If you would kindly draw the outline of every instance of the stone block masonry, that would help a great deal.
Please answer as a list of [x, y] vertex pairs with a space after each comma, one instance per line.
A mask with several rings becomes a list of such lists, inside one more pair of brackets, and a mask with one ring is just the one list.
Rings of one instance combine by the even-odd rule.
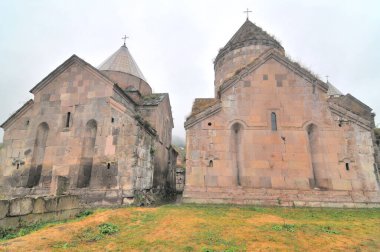
[[319, 207], [342, 208], [380, 208], [380, 192], [376, 191], [333, 191], [311, 190], [292, 190], [268, 189], [262, 188], [262, 189], [235, 187], [237, 188], [194, 188], [194, 187], [184, 191], [182, 202], [187, 203], [208, 203], [227, 204], [250, 205], [273, 206], [296, 207]]
[[56, 221], [67, 219], [75, 217], [81, 210], [80, 202], [78, 196], [70, 195], [65, 196], [53, 197], [28, 197], [16, 198], [8, 200], [0, 200], [0, 227], [5, 229], [10, 228], [16, 228], [41, 222]]

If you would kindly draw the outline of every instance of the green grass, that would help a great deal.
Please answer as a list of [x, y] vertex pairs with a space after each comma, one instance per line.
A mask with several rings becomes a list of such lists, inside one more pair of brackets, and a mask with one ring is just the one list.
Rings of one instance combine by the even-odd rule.
[[34, 237], [24, 236], [21, 241], [8, 240], [5, 249], [16, 250], [23, 247], [23, 241], [41, 250], [66, 251], [204, 251], [380, 251], [380, 209], [340, 209], [259, 207], [227, 205], [199, 205], [188, 204], [184, 205], [166, 205], [155, 208], [142, 208], [134, 207], [97, 211], [90, 216], [63, 224], [62, 236], [57, 229], [53, 235], [49, 230], [52, 226], [43, 227], [40, 233]]

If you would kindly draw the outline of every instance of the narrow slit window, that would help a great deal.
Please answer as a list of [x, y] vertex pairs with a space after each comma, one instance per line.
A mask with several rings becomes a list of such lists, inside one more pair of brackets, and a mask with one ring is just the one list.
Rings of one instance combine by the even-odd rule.
[[115, 120], [112, 116], [111, 121], [111, 123], [114, 123]]
[[272, 131], [277, 131], [277, 119], [276, 114], [277, 113], [273, 112], [271, 114], [271, 127]]
[[110, 169], [110, 163], [107, 164], [107, 169]]
[[350, 170], [349, 163], [345, 163], [345, 167], [348, 172]]
[[69, 112], [67, 113], [66, 122], [66, 127], [67, 129], [70, 125], [71, 112]]

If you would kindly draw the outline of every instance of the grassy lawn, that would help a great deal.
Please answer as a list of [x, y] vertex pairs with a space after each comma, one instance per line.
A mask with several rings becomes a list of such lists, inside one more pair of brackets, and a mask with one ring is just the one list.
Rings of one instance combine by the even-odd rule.
[[4, 240], [0, 242], [0, 251], [31, 251], [35, 250], [46, 251], [380, 251], [380, 209], [343, 209], [277, 208], [244, 207], [220, 205], [166, 205], [155, 208], [141, 208], [135, 207], [104, 210], [98, 210], [90, 216], [73, 221], [45, 226], [38, 230], [26, 235], [13, 239]]

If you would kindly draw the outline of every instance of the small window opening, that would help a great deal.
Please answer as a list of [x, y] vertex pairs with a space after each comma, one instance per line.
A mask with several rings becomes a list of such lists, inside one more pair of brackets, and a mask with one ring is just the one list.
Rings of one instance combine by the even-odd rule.
[[110, 169], [110, 163], [107, 163], [107, 169]]
[[379, 146], [380, 146], [380, 140], [376, 140], [376, 145]]
[[26, 126], [29, 126], [30, 121], [28, 119], [26, 122]]
[[213, 160], [210, 160], [209, 163], [209, 167], [213, 167]]
[[17, 163], [17, 165], [16, 169], [19, 169], [20, 163]]
[[340, 121], [338, 125], [340, 127], [342, 127], [342, 123]]
[[263, 75], [263, 80], [268, 80], [268, 75], [266, 74]]
[[348, 172], [350, 170], [349, 163], [345, 163], [345, 167]]
[[67, 129], [70, 125], [70, 122], [71, 112], [69, 112], [67, 114], [66, 123], [66, 127]]
[[111, 121], [111, 123], [114, 123], [115, 120], [112, 116]]
[[210, 122], [208, 122], [208, 126], [211, 126], [213, 124]]
[[277, 113], [273, 112], [271, 114], [271, 127], [272, 131], [277, 131], [277, 123], [276, 114]]
[[277, 84], [276, 82], [277, 86], [278, 87], [282, 87], [283, 85], [282, 80], [277, 80]]

